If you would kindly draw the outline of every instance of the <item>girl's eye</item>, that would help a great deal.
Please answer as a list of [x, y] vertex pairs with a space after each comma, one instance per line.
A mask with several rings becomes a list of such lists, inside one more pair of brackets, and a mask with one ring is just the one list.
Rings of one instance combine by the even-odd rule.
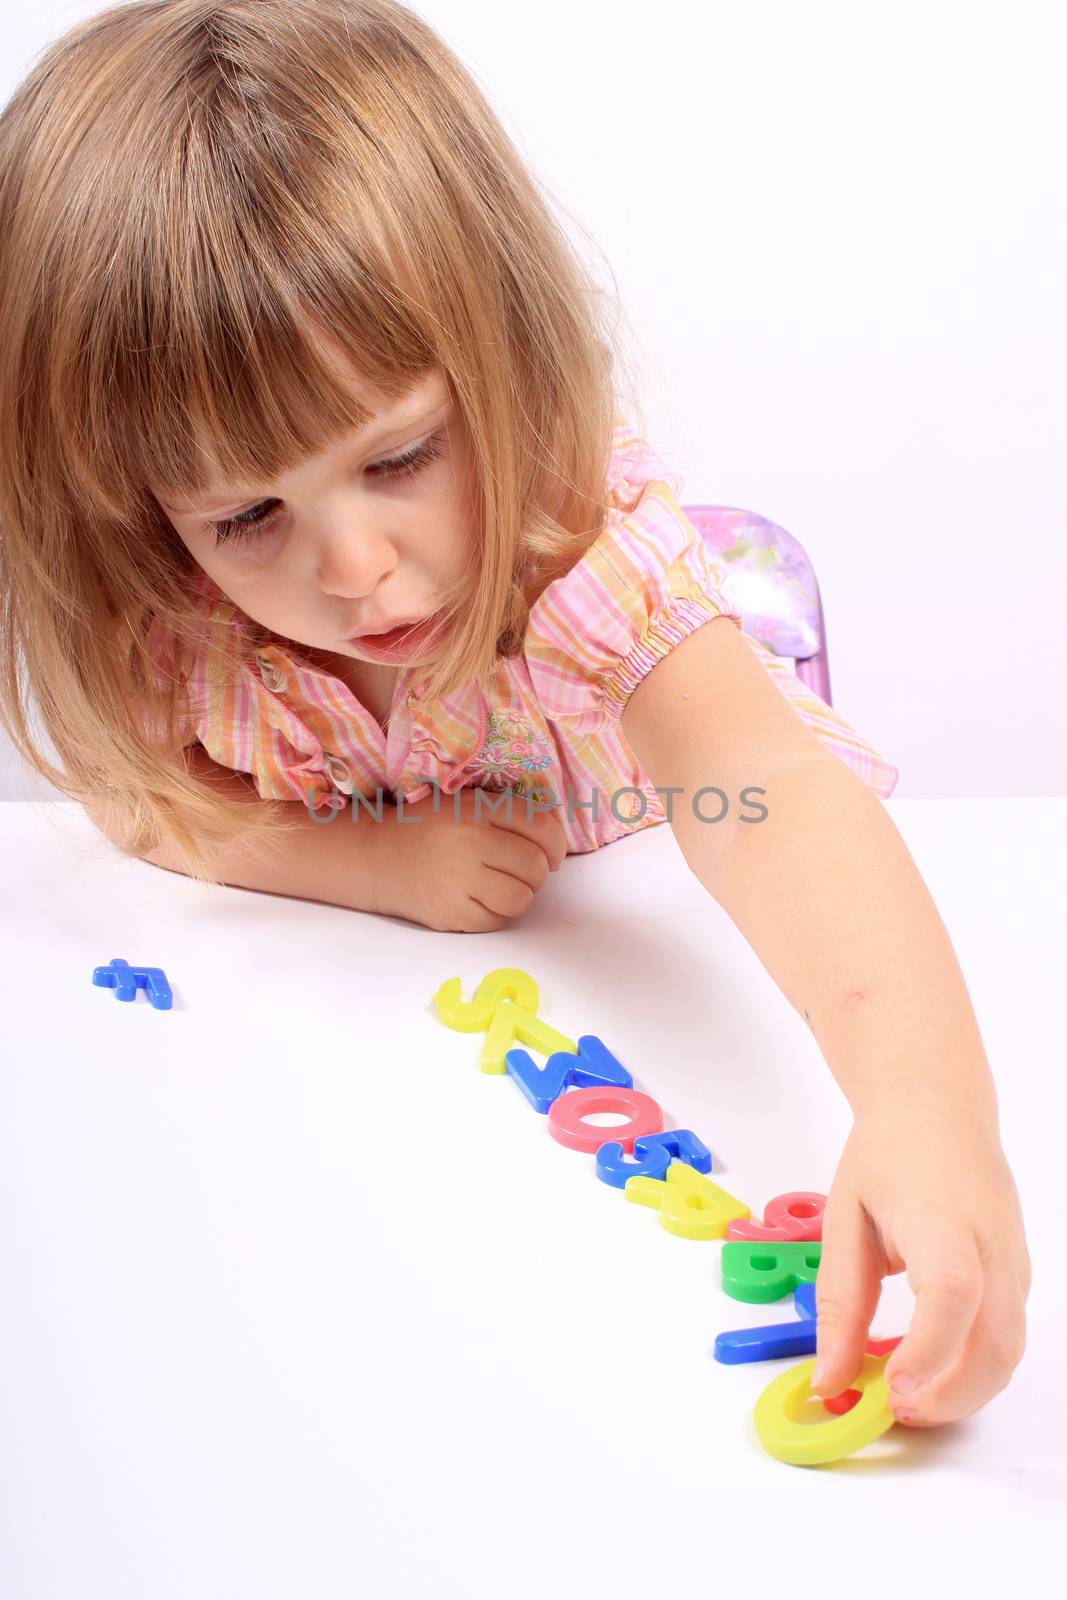
[[[277, 519], [277, 501], [265, 501], [234, 517], [209, 525], [215, 534], [216, 545], [238, 541], [269, 530]], [[404, 477], [413, 477], [442, 455], [442, 436], [436, 435], [402, 455], [373, 464], [368, 470], [377, 478], [387, 480]]]

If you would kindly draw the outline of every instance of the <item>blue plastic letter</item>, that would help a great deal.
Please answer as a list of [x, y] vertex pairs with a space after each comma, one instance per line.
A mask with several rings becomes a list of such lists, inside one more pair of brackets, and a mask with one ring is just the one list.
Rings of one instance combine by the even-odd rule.
[[714, 1358], [723, 1364], [735, 1364], [802, 1355], [810, 1355], [816, 1353], [815, 1283], [805, 1282], [797, 1285], [793, 1305], [800, 1322], [788, 1322], [721, 1333], [715, 1339]]
[[134, 1002], [138, 988], [144, 989], [151, 1004], [156, 1009], [170, 1009], [172, 1005], [172, 991], [163, 969], [156, 967], [132, 967], [122, 958], [113, 958], [109, 965], [94, 968], [92, 978], [94, 985], [113, 989], [118, 1000], [126, 1002]]
[[691, 1130], [679, 1129], [665, 1131], [641, 1137], [634, 1141], [634, 1160], [627, 1158], [619, 1141], [607, 1142], [599, 1147], [596, 1153], [596, 1176], [604, 1182], [623, 1189], [629, 1178], [638, 1175], [663, 1179], [673, 1157], [684, 1162], [699, 1172], [706, 1173], [712, 1170], [711, 1152]]
[[546, 1115], [551, 1105], [568, 1086], [594, 1087], [605, 1086], [632, 1087], [632, 1076], [614, 1057], [597, 1036], [583, 1035], [578, 1038], [578, 1052], [556, 1051], [549, 1055], [543, 1068], [539, 1068], [527, 1051], [517, 1048], [508, 1050], [505, 1057], [506, 1068], [536, 1111]]

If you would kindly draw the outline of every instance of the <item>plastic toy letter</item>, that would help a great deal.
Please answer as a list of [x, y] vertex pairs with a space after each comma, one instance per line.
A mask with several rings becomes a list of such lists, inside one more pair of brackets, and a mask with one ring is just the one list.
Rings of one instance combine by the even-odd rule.
[[[624, 1149], [631, 1150], [636, 1139], [662, 1131], [662, 1109], [651, 1096], [632, 1088], [576, 1088], [558, 1097], [549, 1108], [547, 1124], [551, 1136], [566, 1147], [583, 1153], [594, 1154], [605, 1142], [605, 1133], [609, 1131]], [[609, 1129], [587, 1122], [584, 1118], [601, 1113], [619, 1114], [630, 1119], [628, 1125], [613, 1126]]]
[[489, 1028], [498, 1000], [507, 999], [536, 1014], [539, 1003], [539, 992], [535, 980], [521, 969], [501, 968], [489, 972], [480, 982], [474, 999], [468, 1003], [462, 1000], [461, 980], [453, 977], [443, 983], [433, 997], [433, 1004], [438, 1018], [453, 1030], [468, 1032], [482, 1032]]
[[724, 1364], [734, 1364], [814, 1354], [816, 1350], [817, 1324], [814, 1283], [802, 1283], [797, 1286], [794, 1298], [794, 1308], [798, 1320], [720, 1333], [716, 1337], [713, 1350], [714, 1358]]
[[126, 1002], [134, 1002], [138, 988], [144, 989], [151, 1004], [156, 1009], [172, 1009], [172, 991], [163, 969], [156, 967], [132, 967], [122, 958], [112, 958], [109, 965], [94, 968], [92, 978], [93, 985], [113, 989], [118, 1000]]
[[823, 1218], [827, 1196], [818, 1192], [801, 1191], [782, 1194], [767, 1203], [762, 1224], [747, 1219], [730, 1224], [727, 1236], [729, 1240], [821, 1241]]
[[632, 1176], [647, 1176], [663, 1180], [673, 1158], [704, 1174], [712, 1169], [712, 1154], [692, 1130], [676, 1129], [634, 1139], [632, 1160], [626, 1157], [621, 1144], [617, 1140], [599, 1145], [596, 1154], [596, 1175], [602, 1181], [621, 1189]]
[[803, 1282], [814, 1282], [821, 1257], [821, 1242], [758, 1242], [730, 1241], [724, 1244], [721, 1256], [722, 1289], [733, 1298], [751, 1303], [765, 1303], [781, 1299]]
[[461, 997], [461, 984], [458, 978], [447, 979], [432, 998], [437, 1017], [454, 1030], [469, 1032], [485, 1031], [487, 1035], [480, 1061], [480, 1069], [485, 1073], [502, 1074], [506, 1071], [505, 1054], [516, 1039], [548, 1055], [555, 1051], [575, 1053], [576, 1043], [535, 1016], [540, 996], [535, 980], [520, 969], [500, 968], [489, 973], [481, 980], [474, 1001], [464, 1002]]
[[500, 1000], [497, 1005], [487, 1033], [480, 1063], [481, 1070], [486, 1073], [502, 1074], [506, 1072], [506, 1055], [516, 1039], [548, 1056], [556, 1052], [574, 1054], [577, 1048], [574, 1042], [528, 1010], [508, 1000]]
[[889, 1357], [865, 1355], [855, 1386], [860, 1399], [842, 1415], [829, 1414], [823, 1406], [809, 1404], [813, 1399], [810, 1382], [816, 1362], [810, 1359], [778, 1375], [760, 1395], [752, 1415], [757, 1435], [768, 1453], [791, 1465], [816, 1465], [836, 1460], [859, 1450], [889, 1430], [895, 1421], [889, 1409], [885, 1368]]
[[596, 1035], [579, 1036], [577, 1054], [561, 1051], [551, 1054], [543, 1068], [538, 1067], [528, 1052], [520, 1049], [508, 1050], [505, 1058], [507, 1071], [511, 1074], [535, 1110], [546, 1114], [552, 1104], [568, 1086], [597, 1086], [632, 1087], [632, 1076], [612, 1055]]
[[644, 1176], [629, 1177], [624, 1187], [624, 1195], [629, 1200], [659, 1209], [661, 1226], [679, 1237], [703, 1240], [723, 1238], [732, 1219], [751, 1215], [748, 1207], [684, 1162], [672, 1161], [663, 1180]]

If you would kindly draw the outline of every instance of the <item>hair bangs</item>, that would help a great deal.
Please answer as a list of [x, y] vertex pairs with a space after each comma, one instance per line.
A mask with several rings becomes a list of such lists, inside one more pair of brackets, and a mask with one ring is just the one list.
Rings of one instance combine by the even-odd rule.
[[[98, 140], [114, 151], [105, 230], [95, 183], [68, 175], [70, 190], [85, 210], [67, 222], [78, 243], [77, 273], [53, 277], [51, 380], [57, 454], [67, 467], [72, 495], [107, 514], [135, 518], [147, 481], [176, 496], [198, 497], [218, 482], [257, 482], [281, 475], [376, 414], [357, 394], [354, 379], [388, 403], [401, 399], [436, 359], [428, 258], [409, 234], [420, 227], [409, 200], [406, 214], [390, 214], [389, 199], [400, 187], [382, 182], [377, 145], [354, 114], [333, 130], [299, 71], [300, 53], [255, 52], [254, 73], [241, 48], [250, 13], [239, 9], [204, 20], [215, 68], [204, 82], [197, 57], [169, 105], [148, 109], [114, 96], [94, 107], [92, 137], [81, 142], [87, 164]], [[338, 184], [338, 150], [346, 144], [345, 186]], [[142, 181], [146, 162], [161, 175], [156, 186]], [[124, 152], [135, 152], [129, 172], [123, 172]]]

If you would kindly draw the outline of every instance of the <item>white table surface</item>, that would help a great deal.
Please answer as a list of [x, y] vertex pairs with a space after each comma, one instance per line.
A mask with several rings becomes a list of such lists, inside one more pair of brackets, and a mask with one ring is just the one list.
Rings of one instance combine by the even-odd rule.
[[[718, 1243], [681, 1240], [594, 1175], [592, 1159], [556, 1144], [512, 1080], [477, 1070], [482, 1035], [447, 1030], [429, 1006], [442, 980], [459, 975], [467, 998], [491, 968], [517, 965], [539, 982], [542, 1016], [571, 1037], [596, 1033], [664, 1109], [666, 1127], [692, 1127], [714, 1151], [713, 1178], [753, 1209], [784, 1190], [828, 1189], [851, 1115], [811, 1036], [736, 929], [688, 869], [666, 824], [565, 862], [519, 921], [493, 934], [438, 934], [405, 922], [229, 887], [213, 890], [114, 853], [75, 804], [0, 804], [5, 893], [0, 930], [4, 1043], [0, 1090], [0, 1593], [8, 1600], [332, 1600], [336, 1597], [643, 1596], [655, 1593], [818, 1596], [1001, 1591], [1042, 1560], [1059, 1571], [1067, 1490], [1064, 1439], [1064, 1011], [1067, 800], [888, 801], [945, 920], [965, 971], [999, 1087], [1003, 1141], [1020, 1188], [1034, 1270], [1026, 1357], [1006, 1390], [966, 1422], [922, 1433], [901, 1428], [832, 1467], [791, 1468], [764, 1454], [750, 1420], [758, 1394], [791, 1360], [728, 1367], [711, 1358], [716, 1332], [791, 1317], [790, 1301], [750, 1308], [721, 1292]], [[165, 969], [175, 993], [170, 1013], [91, 985], [92, 969], [116, 956]], [[903, 1333], [913, 1301], [903, 1274], [887, 1281], [873, 1334]]]

